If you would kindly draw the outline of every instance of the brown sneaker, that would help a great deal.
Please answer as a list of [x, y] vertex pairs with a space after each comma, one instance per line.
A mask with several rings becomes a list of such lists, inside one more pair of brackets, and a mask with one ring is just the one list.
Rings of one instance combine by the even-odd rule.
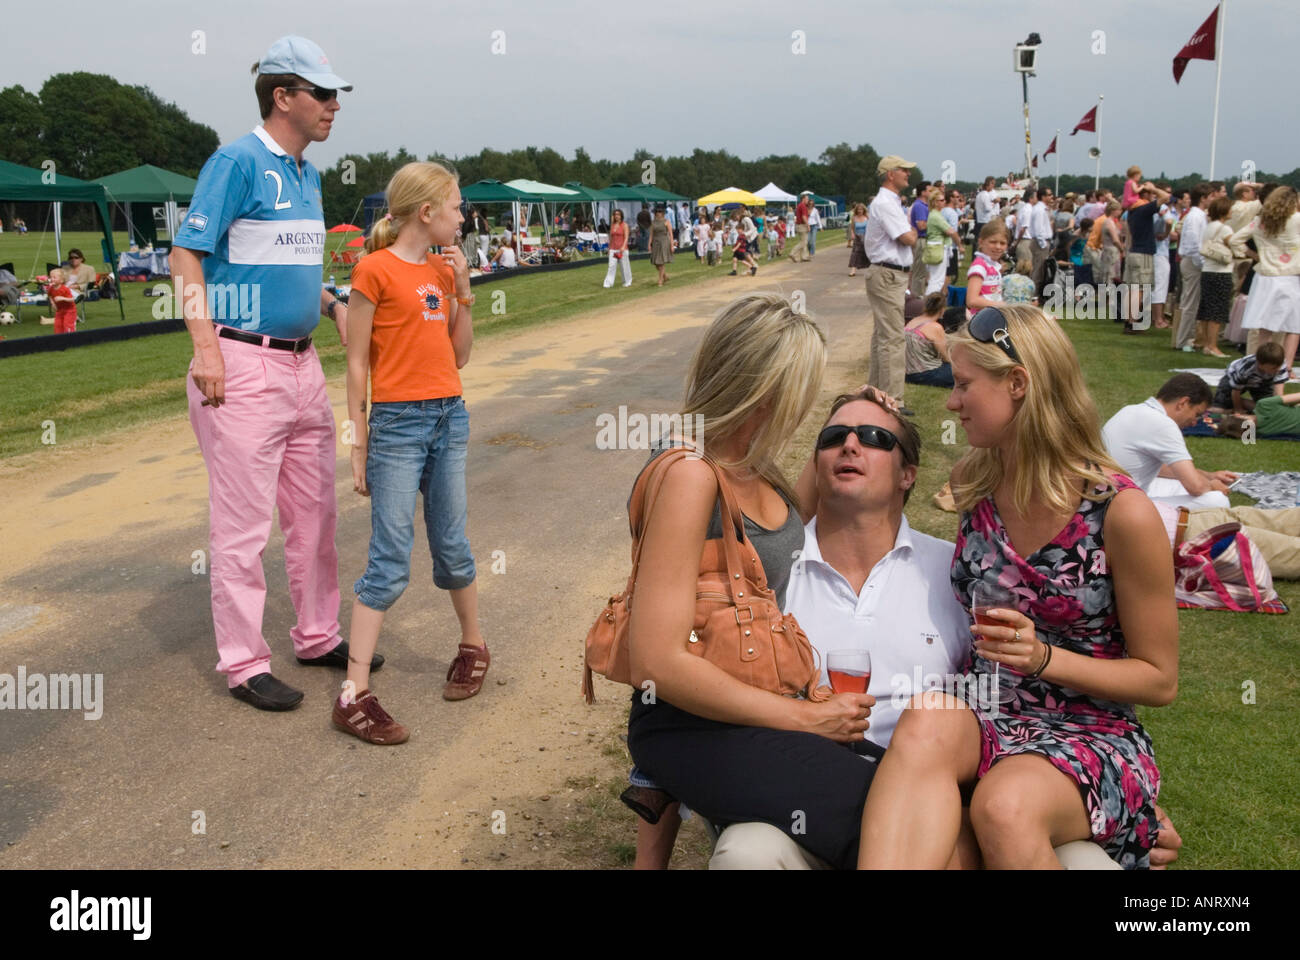
[[447, 674], [447, 681], [443, 693], [443, 698], [450, 701], [463, 700], [475, 696], [480, 690], [491, 659], [486, 644], [481, 647], [459, 644], [457, 657], [452, 661]]
[[375, 696], [369, 691], [365, 691], [354, 703], [345, 706], [336, 698], [333, 705], [332, 722], [336, 728], [348, 732], [369, 743], [379, 745], [395, 745], [403, 743], [409, 738], [409, 730], [397, 722], [384, 710]]

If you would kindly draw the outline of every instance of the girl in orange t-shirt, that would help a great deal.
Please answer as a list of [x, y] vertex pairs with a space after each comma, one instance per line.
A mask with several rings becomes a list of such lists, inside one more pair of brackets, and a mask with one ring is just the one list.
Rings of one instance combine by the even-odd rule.
[[[422, 498], [436, 587], [449, 591], [463, 634], [443, 692], [444, 699], [464, 700], [480, 690], [490, 658], [478, 625], [475, 561], [466, 534], [467, 507], [465, 473], [469, 426], [458, 371], [469, 359], [473, 339], [468, 264], [457, 244], [461, 199], [455, 175], [437, 163], [418, 162], [405, 165], [392, 178], [385, 193], [389, 211], [374, 227], [366, 243], [366, 253], [353, 272], [348, 317], [347, 364], [348, 413], [354, 434], [351, 460], [355, 491], [372, 499], [372, 533], [366, 570], [353, 586], [357, 594], [352, 613], [347, 682], [332, 711], [335, 726], [370, 743], [394, 744], [406, 741], [409, 731], [385, 712], [369, 689], [369, 667], [385, 613], [408, 585], [416, 500]], [[367, 375], [371, 386], [371, 407], [368, 425], [365, 417]], [[433, 244], [444, 252], [430, 253]]]

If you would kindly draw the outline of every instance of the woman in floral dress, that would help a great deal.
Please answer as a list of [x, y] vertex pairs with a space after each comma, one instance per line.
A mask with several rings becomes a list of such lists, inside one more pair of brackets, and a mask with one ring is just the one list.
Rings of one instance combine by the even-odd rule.
[[972, 668], [978, 676], [1000, 665], [1010, 702], [971, 705], [946, 694], [920, 694], [900, 720], [867, 799], [859, 858], [863, 867], [943, 867], [951, 858], [962, 822], [962, 794], [970, 788], [970, 819], [986, 866], [997, 868], [1059, 868], [1053, 846], [1091, 838], [1124, 868], [1146, 868], [1158, 827], [1154, 805], [1160, 781], [1150, 740], [1135, 716], [1133, 704], [1165, 705], [1177, 690], [1177, 626], [1172, 559], [1155, 507], [1107, 455], [1100, 436], [1098, 413], [1083, 381], [1071, 342], [1054, 320], [1035, 307], [1020, 305], [983, 309], [970, 322], [968, 333], [950, 338], [955, 387], [946, 406], [958, 414], [973, 449], [954, 468], [951, 485], [962, 519], [952, 570], [952, 589], [969, 606], [975, 582], [997, 583], [1017, 596], [1015, 608], [990, 611], [1000, 626], [973, 626]]

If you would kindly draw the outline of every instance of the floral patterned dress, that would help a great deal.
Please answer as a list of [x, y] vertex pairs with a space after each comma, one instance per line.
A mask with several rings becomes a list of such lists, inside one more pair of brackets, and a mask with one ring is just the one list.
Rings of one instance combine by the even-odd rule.
[[[980, 778], [1002, 757], [1026, 753], [1040, 754], [1077, 783], [1090, 821], [1094, 840], [1125, 869], [1146, 868], [1158, 828], [1154, 805], [1160, 786], [1151, 741], [1137, 720], [1133, 705], [1102, 700], [1057, 684], [1016, 674], [1003, 665], [1003, 685], [1013, 687], [1014, 698], [994, 715], [976, 708], [982, 735]], [[1046, 643], [1090, 657], [1116, 659], [1127, 656], [1103, 543], [1103, 524], [1111, 498], [1096, 502], [1085, 499], [1066, 527], [1048, 544], [1025, 559], [1017, 553], [990, 496], [962, 516], [950, 577], [957, 600], [970, 609], [974, 583], [980, 580], [1012, 590], [1018, 597], [1017, 609], [1033, 621], [1037, 636]], [[971, 668], [976, 674], [992, 672], [992, 664], [975, 654], [972, 643]], [[1124, 475], [1112, 477], [1116, 492], [1137, 486]]]

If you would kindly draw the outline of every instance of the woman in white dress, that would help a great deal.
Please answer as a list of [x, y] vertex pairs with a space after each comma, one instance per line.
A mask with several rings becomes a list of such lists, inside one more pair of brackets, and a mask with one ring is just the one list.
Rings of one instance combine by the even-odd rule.
[[1248, 240], [1254, 239], [1258, 258], [1242, 322], [1242, 329], [1270, 331], [1269, 339], [1276, 339], [1275, 334], [1281, 333], [1286, 367], [1292, 369], [1300, 340], [1300, 196], [1293, 187], [1279, 185], [1268, 194], [1259, 213], [1251, 222], [1231, 236], [1229, 245], [1235, 258], [1249, 257], [1246, 246]]

